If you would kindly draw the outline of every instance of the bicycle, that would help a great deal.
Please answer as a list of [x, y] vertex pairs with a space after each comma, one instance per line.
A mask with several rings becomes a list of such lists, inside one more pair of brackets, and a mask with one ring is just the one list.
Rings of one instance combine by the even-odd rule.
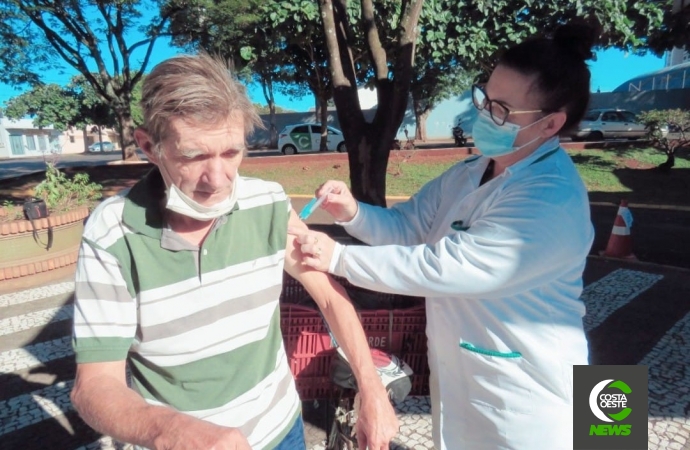
[[[342, 350], [338, 348], [331, 364], [331, 379], [338, 388], [333, 421], [327, 438], [326, 450], [358, 450], [356, 435], [356, 424], [359, 407], [359, 397], [356, 380], [348, 361]], [[411, 378], [413, 372], [409, 365], [396, 356], [377, 349], [370, 349], [377, 371], [388, 393], [389, 399], [394, 403], [400, 403], [406, 398], [412, 387]], [[354, 397], [350, 394], [354, 393]]]

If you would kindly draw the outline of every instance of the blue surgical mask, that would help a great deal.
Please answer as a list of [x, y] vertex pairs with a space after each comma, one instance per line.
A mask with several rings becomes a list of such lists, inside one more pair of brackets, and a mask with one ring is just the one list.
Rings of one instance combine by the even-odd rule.
[[546, 116], [524, 127], [512, 123], [506, 122], [502, 125], [497, 125], [491, 117], [488, 111], [481, 110], [472, 128], [472, 137], [475, 145], [485, 157], [496, 157], [505, 155], [516, 152], [540, 139], [540, 136], [518, 147], [514, 146], [515, 139], [520, 131], [530, 127], [543, 120], [549, 116]]

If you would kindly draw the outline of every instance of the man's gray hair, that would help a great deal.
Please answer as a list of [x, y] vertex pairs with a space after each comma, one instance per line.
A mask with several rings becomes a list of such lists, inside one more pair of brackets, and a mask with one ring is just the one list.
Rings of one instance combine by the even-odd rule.
[[168, 131], [170, 120], [176, 117], [182, 118], [194, 124], [217, 124], [239, 113], [244, 120], [245, 136], [251, 134], [256, 127], [265, 128], [254, 106], [247, 96], [245, 87], [237, 81], [221, 59], [203, 53], [198, 55], [179, 55], [159, 63], [145, 79], [143, 83], [141, 105], [144, 117], [144, 128], [155, 143], [161, 143]]

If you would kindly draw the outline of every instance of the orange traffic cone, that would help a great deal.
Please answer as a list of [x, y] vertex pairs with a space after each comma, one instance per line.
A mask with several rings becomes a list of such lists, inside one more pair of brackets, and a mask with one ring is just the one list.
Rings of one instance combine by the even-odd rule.
[[599, 253], [603, 256], [616, 258], [636, 260], [637, 259], [632, 252], [632, 243], [630, 230], [632, 225], [632, 214], [628, 208], [627, 204], [627, 200], [621, 200], [617, 215], [615, 219], [611, 235], [607, 245], [606, 250]]

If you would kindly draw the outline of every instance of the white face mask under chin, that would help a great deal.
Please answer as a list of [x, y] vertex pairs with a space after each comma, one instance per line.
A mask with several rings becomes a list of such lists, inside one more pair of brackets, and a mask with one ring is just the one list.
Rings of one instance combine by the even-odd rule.
[[234, 209], [237, 199], [237, 178], [235, 178], [231, 194], [223, 200], [211, 206], [204, 206], [195, 201], [182, 192], [175, 184], [171, 184], [166, 193], [167, 198], [166, 205], [166, 209], [196, 220], [203, 221], [210, 221], [227, 214]]

